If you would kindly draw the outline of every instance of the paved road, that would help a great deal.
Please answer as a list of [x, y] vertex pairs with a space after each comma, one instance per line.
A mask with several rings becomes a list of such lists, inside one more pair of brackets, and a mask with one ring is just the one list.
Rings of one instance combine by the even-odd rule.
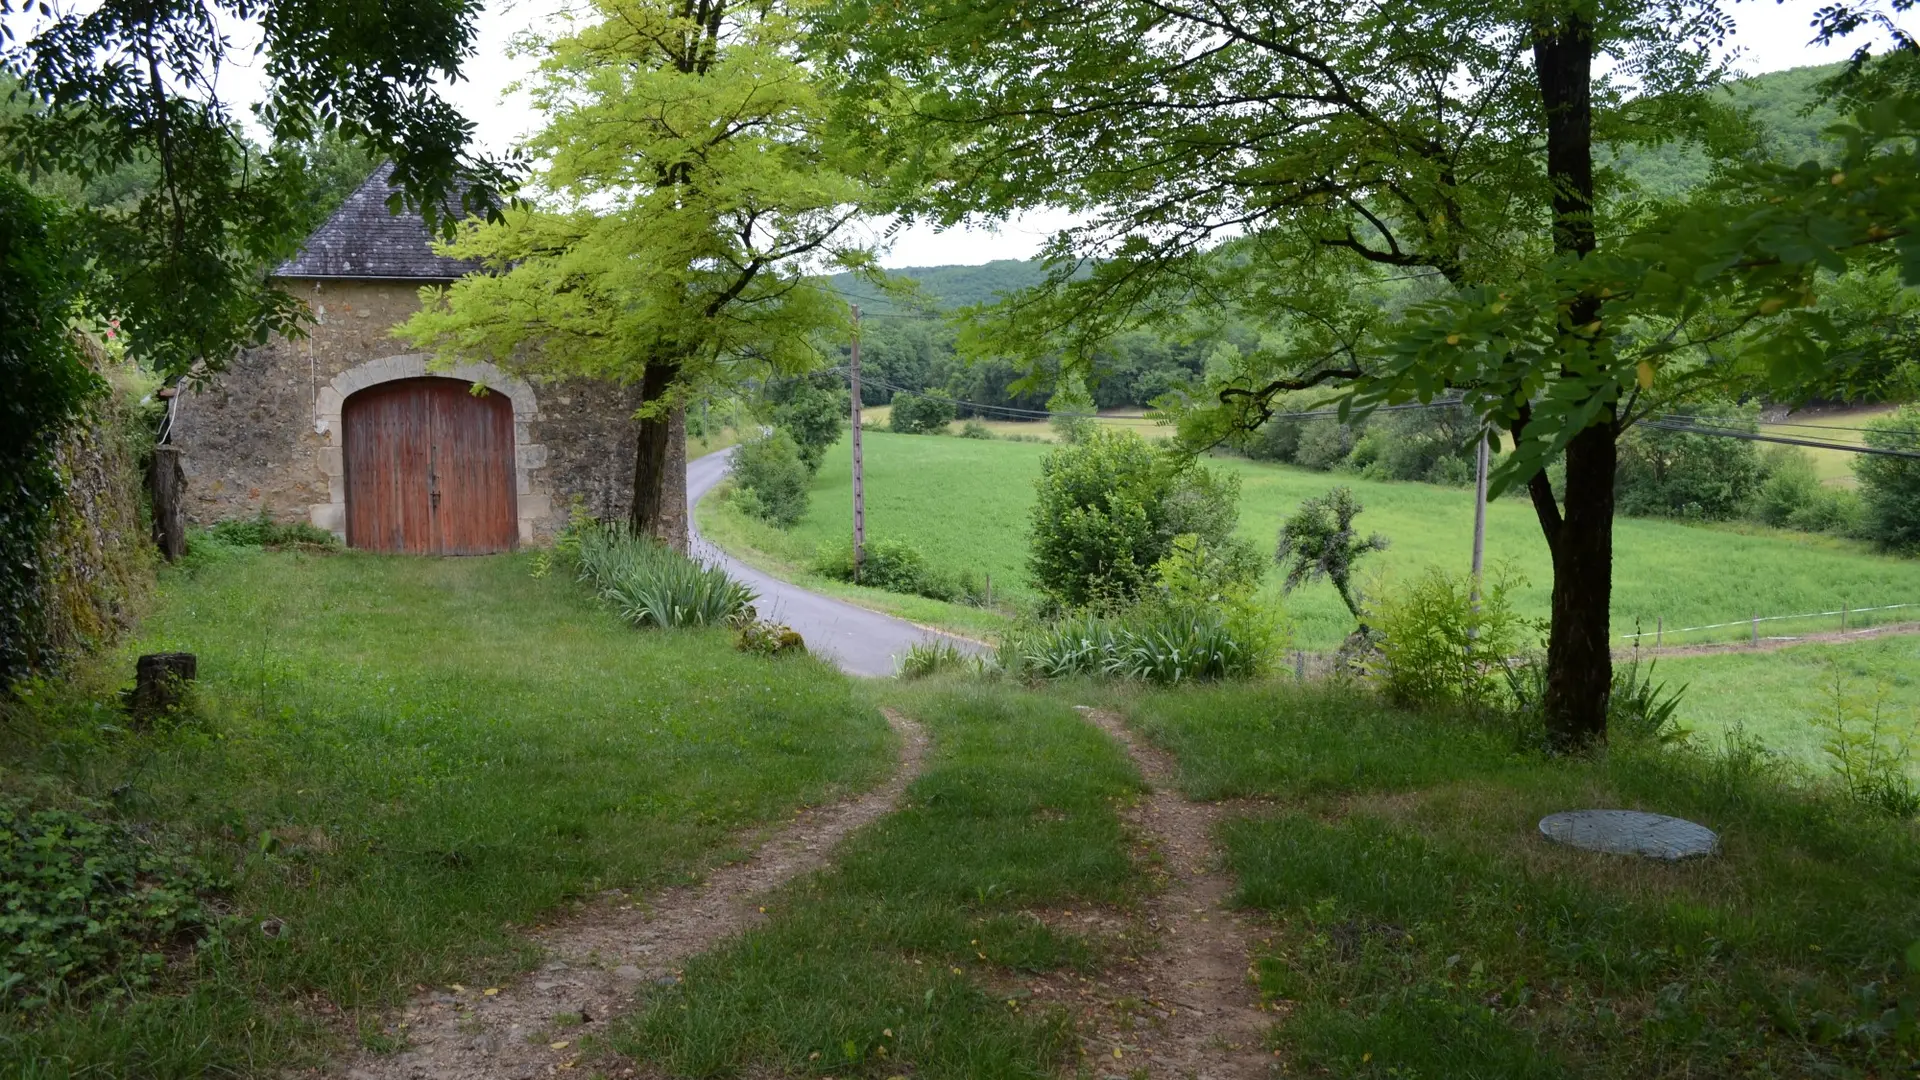
[[847, 673], [865, 676], [887, 676], [896, 672], [896, 661], [912, 644], [943, 640], [970, 652], [980, 649], [976, 643], [944, 635], [868, 609], [813, 593], [741, 563], [701, 537], [691, 521], [691, 507], [724, 478], [732, 451], [724, 450], [689, 461], [687, 484], [692, 552], [701, 560], [719, 565], [760, 594], [756, 604], [759, 616], [789, 625], [803, 636], [810, 652], [830, 659]]

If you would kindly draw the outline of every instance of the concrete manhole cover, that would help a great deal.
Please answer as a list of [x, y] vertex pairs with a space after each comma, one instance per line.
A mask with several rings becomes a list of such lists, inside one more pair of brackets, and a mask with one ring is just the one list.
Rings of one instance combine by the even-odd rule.
[[1551, 814], [1539, 822], [1539, 830], [1549, 840], [1587, 850], [1668, 860], [1679, 860], [1713, 854], [1719, 849], [1719, 838], [1713, 831], [1695, 823], [1670, 816], [1627, 810], [1583, 810]]

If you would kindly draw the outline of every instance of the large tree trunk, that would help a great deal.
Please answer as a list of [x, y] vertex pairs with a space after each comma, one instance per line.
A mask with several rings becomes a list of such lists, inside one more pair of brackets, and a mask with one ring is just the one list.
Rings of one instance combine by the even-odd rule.
[[[1618, 431], [1615, 411], [1610, 407], [1568, 444], [1564, 513], [1556, 507], [1543, 475], [1532, 481], [1533, 500], [1551, 551], [1554, 574], [1544, 707], [1550, 741], [1558, 749], [1572, 751], [1604, 744], [1612, 674], [1609, 639], [1613, 510]], [[1545, 111], [1547, 171], [1552, 188], [1553, 242], [1556, 252], [1582, 259], [1596, 248], [1591, 91], [1593, 44], [1592, 25], [1578, 12], [1561, 10], [1543, 17], [1533, 28], [1536, 73]], [[1559, 345], [1565, 355], [1589, 349], [1605, 330], [1598, 325], [1598, 300], [1579, 296], [1570, 305]]]
[[[683, 411], [679, 407], [643, 416], [637, 423], [638, 431], [630, 522], [635, 534], [652, 536], [684, 553], [688, 546], [685, 482], [686, 455]], [[642, 381], [643, 405], [664, 399], [678, 372], [678, 365], [649, 364]]]

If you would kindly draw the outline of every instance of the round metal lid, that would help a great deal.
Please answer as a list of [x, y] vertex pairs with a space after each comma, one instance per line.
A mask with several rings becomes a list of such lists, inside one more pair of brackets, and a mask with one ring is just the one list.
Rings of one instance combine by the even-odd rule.
[[1719, 848], [1719, 838], [1713, 831], [1693, 822], [1669, 816], [1630, 810], [1580, 810], [1552, 814], [1540, 820], [1539, 830], [1548, 840], [1587, 850], [1667, 860], [1679, 860], [1715, 854]]

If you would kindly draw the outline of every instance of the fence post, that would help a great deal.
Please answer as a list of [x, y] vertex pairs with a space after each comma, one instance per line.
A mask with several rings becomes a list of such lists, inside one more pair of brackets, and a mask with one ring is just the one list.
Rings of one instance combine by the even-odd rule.
[[1663, 615], [1657, 615], [1656, 620], [1656, 648], [1663, 646], [1664, 624], [1664, 619]]
[[1845, 633], [1847, 628], [1848, 614], [1848, 603], [1843, 601], [1843, 605], [1840, 620], [1840, 632]]
[[1752, 642], [1756, 647], [1759, 641], [1758, 628], [1759, 617], [1756, 611], [1752, 618]]
[[1305, 657], [1304, 650], [1296, 650], [1296, 662], [1295, 664], [1297, 681], [1304, 682], [1305, 674]]
[[992, 586], [990, 573], [985, 574], [985, 606], [988, 610], [992, 608]]

